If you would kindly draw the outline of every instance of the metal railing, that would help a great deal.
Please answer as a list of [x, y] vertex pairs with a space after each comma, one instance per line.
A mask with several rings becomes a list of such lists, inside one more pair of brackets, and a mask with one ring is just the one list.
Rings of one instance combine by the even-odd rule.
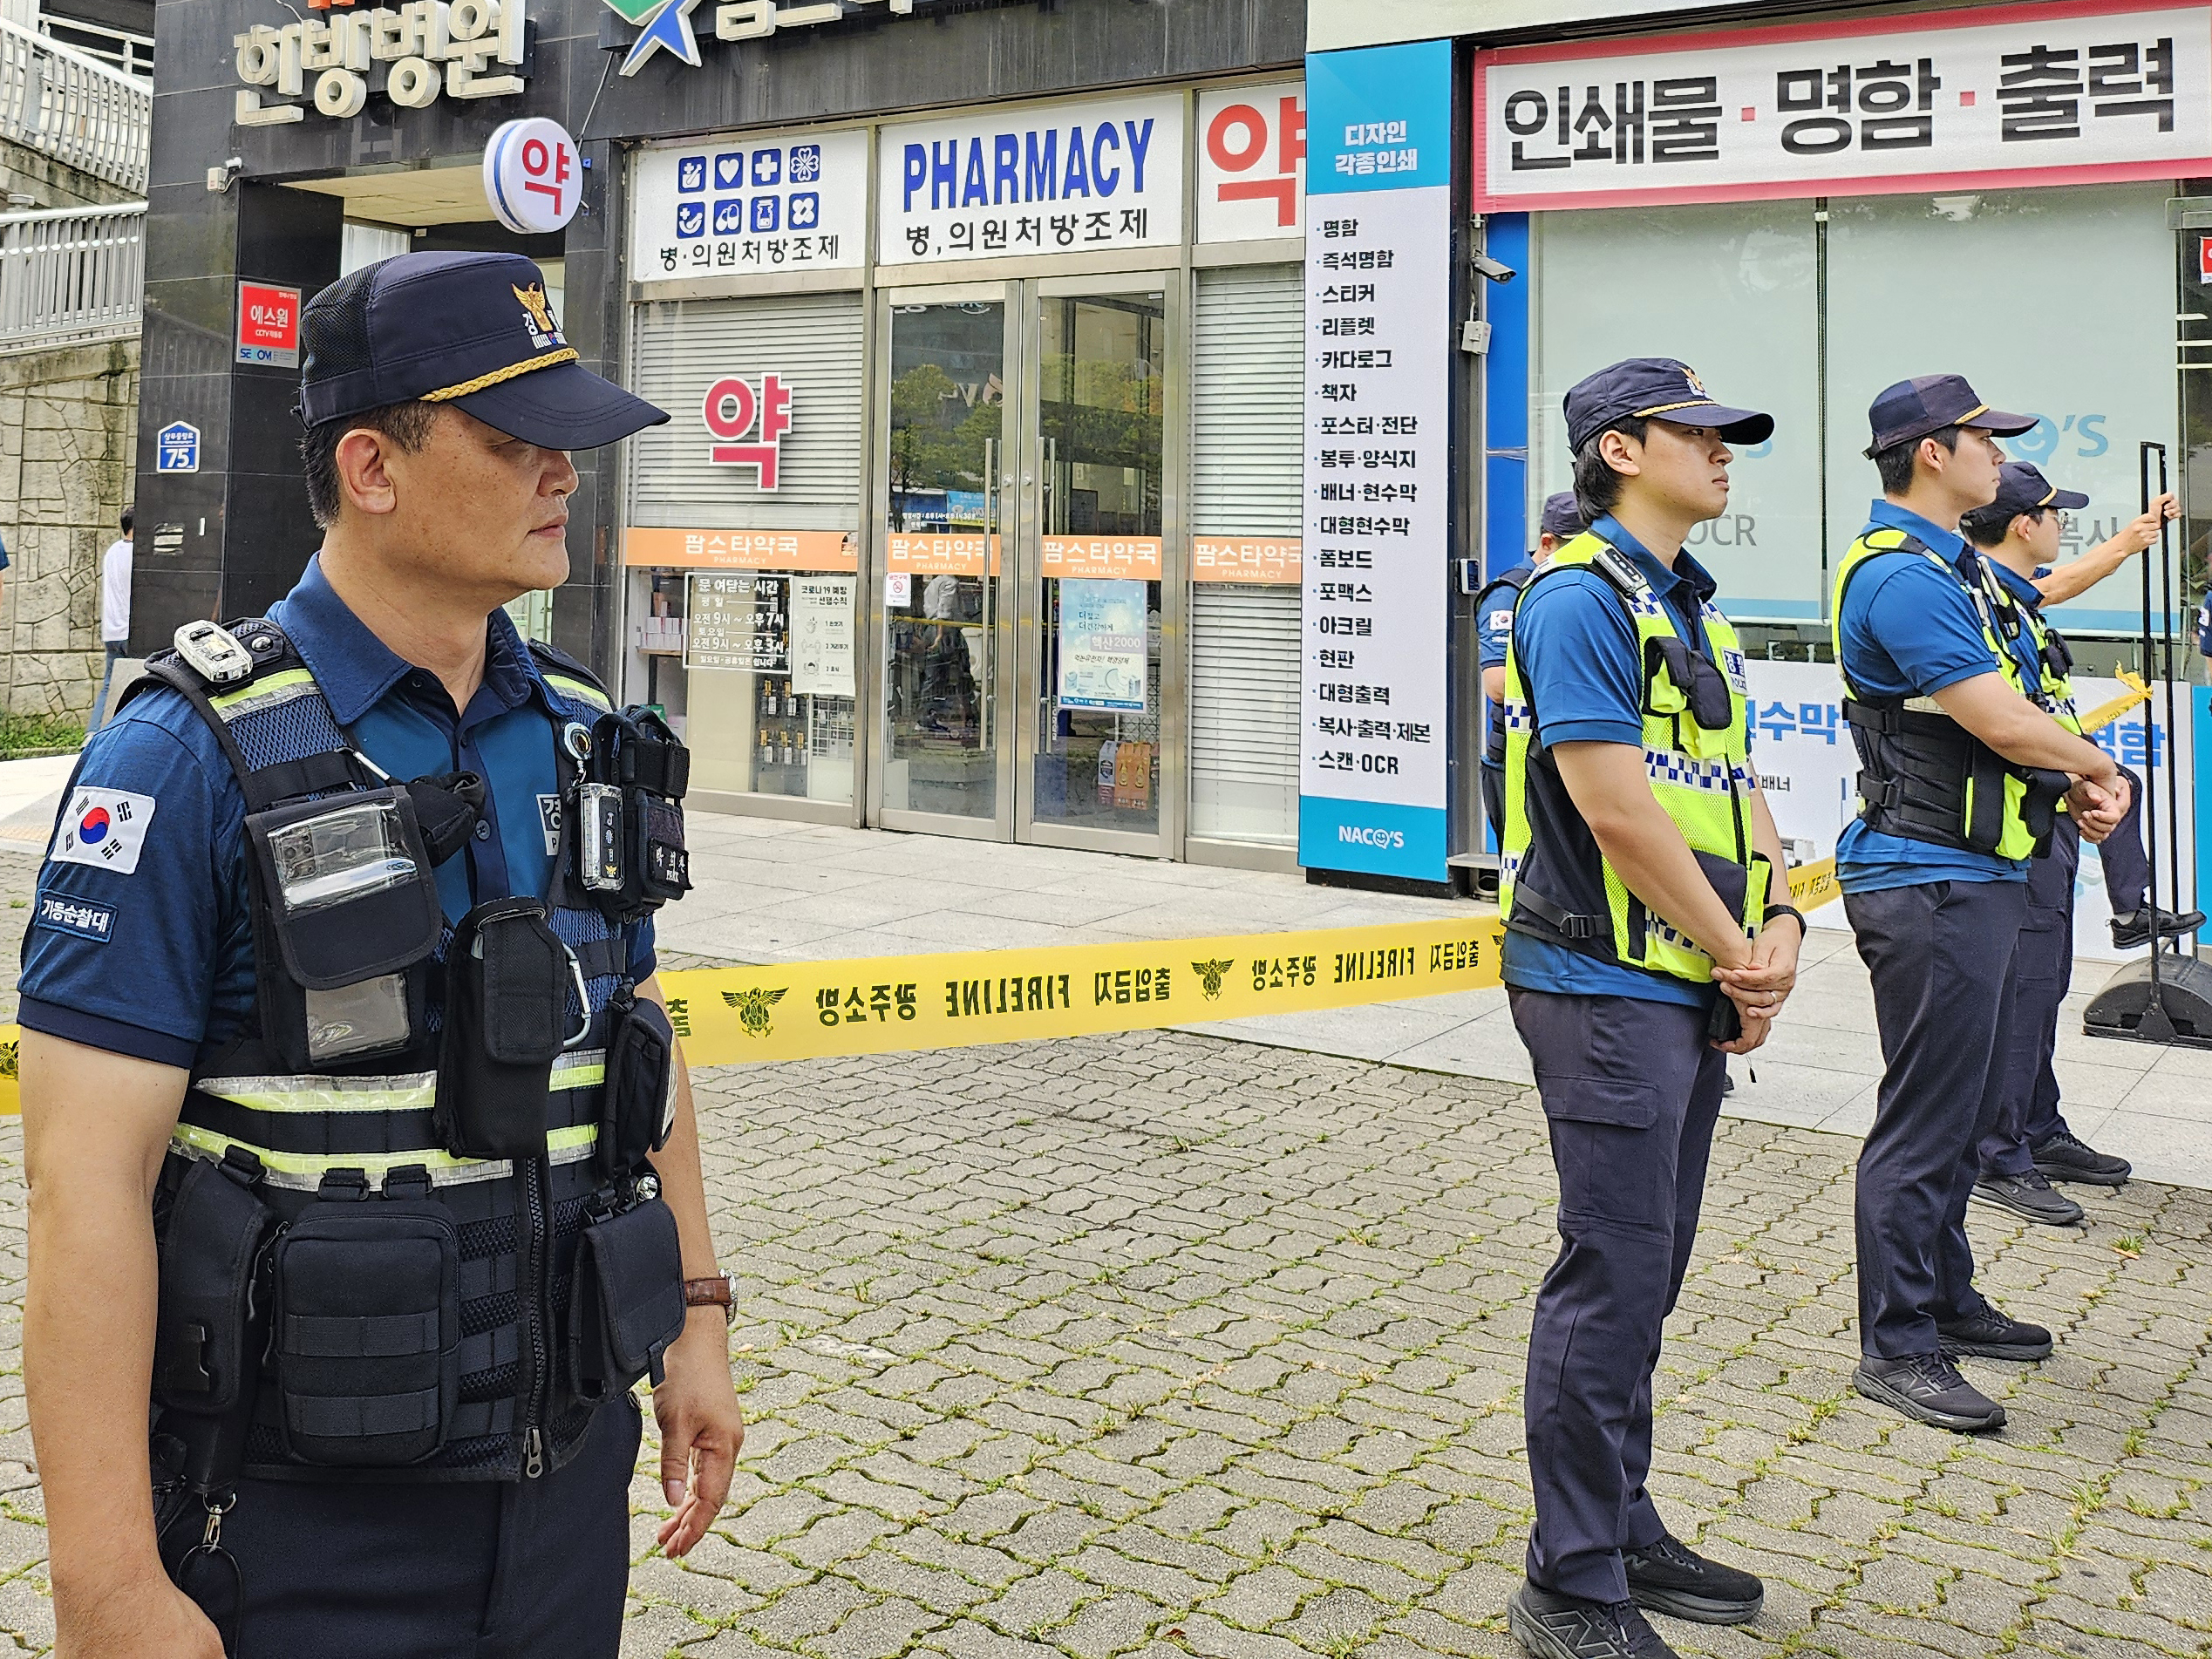
[[0, 214], [0, 353], [135, 336], [141, 324], [145, 202]]
[[34, 31], [0, 18], [0, 135], [68, 165], [140, 194], [146, 188], [152, 85]]
[[153, 79], [155, 41], [150, 37], [80, 19], [41, 13], [38, 21], [39, 31], [64, 46], [115, 67], [147, 84]]

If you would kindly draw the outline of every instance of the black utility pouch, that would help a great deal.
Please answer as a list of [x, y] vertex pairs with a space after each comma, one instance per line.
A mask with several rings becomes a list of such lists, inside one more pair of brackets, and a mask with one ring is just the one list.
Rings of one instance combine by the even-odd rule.
[[569, 990], [578, 979], [568, 949], [549, 928], [542, 901], [525, 895], [487, 902], [470, 911], [456, 929], [446, 959], [444, 1020], [436, 1094], [436, 1120], [443, 1146], [455, 1155], [487, 1159], [536, 1159], [546, 1152], [548, 1091], [552, 1064], [563, 1050]]
[[310, 1071], [404, 1050], [423, 1031], [421, 965], [436, 948], [443, 921], [432, 864], [412, 796], [405, 787], [355, 792], [253, 813], [245, 820], [255, 902], [257, 993], [265, 1024], [292, 1071]]
[[674, 1119], [670, 1083], [674, 1037], [670, 1023], [659, 1006], [648, 999], [635, 999], [623, 1008], [606, 1050], [603, 1113], [596, 1152], [599, 1173], [609, 1181], [628, 1174], [651, 1152], [664, 1146]]
[[208, 1491], [234, 1479], [240, 1465], [266, 1337], [267, 1309], [255, 1278], [276, 1216], [251, 1189], [260, 1172], [250, 1161], [218, 1163], [194, 1159], [177, 1184], [161, 1228], [153, 1394], [167, 1429], [185, 1447], [181, 1472], [194, 1490]]
[[596, 1403], [616, 1397], [648, 1374], [658, 1384], [664, 1351], [683, 1331], [686, 1316], [678, 1236], [673, 1213], [664, 1200], [655, 1197], [587, 1227], [579, 1234], [568, 1322], [568, 1354], [572, 1389], [579, 1399]]
[[318, 1202], [302, 1212], [274, 1248], [272, 1355], [284, 1444], [293, 1458], [335, 1467], [389, 1467], [418, 1462], [439, 1449], [459, 1401], [460, 1337], [458, 1233], [449, 1212], [434, 1203], [363, 1198], [357, 1201]]

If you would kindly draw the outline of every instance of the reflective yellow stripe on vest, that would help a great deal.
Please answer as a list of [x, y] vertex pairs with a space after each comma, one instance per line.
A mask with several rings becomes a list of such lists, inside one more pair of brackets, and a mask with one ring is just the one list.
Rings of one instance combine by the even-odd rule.
[[[1740, 919], [1747, 934], [1755, 932], [1767, 899], [1766, 860], [1752, 849], [1746, 689], [1739, 636], [1710, 602], [1700, 604], [1700, 620], [1714, 659], [1727, 680], [1732, 718], [1725, 730], [1705, 731], [1691, 717], [1688, 688], [1676, 685], [1651, 648], [1653, 641], [1682, 639], [1668, 606], [1647, 586], [1638, 595], [1619, 595], [1633, 619], [1644, 677], [1642, 740], [1646, 776], [1653, 795], [1693, 852], [1734, 864], [1747, 873]], [[1531, 773], [1540, 764], [1532, 738], [1542, 711], [1532, 710], [1514, 640], [1508, 640], [1506, 667], [1506, 814], [1501, 879], [1500, 909], [1512, 921], [1521, 870], [1529, 864], [1535, 833], [1528, 806]], [[1712, 978], [1713, 961], [1704, 949], [1647, 911], [1600, 853], [1612, 957], [1624, 964], [1701, 984]], [[1609, 545], [1587, 531], [1550, 555], [1521, 591], [1516, 610], [1552, 572], [1589, 566]], [[1539, 861], [1558, 869], [1575, 855], [1569, 848], [1546, 846]]]
[[[171, 1151], [217, 1162], [233, 1147], [252, 1153], [261, 1163], [266, 1181], [281, 1187], [313, 1192], [330, 1171], [357, 1170], [374, 1186], [391, 1170], [412, 1166], [425, 1169], [434, 1187], [510, 1178], [516, 1171], [512, 1160], [460, 1158], [437, 1147], [374, 1153], [355, 1152], [310, 1154], [274, 1150], [181, 1122], [172, 1131]], [[548, 1132], [548, 1159], [555, 1166], [580, 1161], [591, 1156], [600, 1131], [597, 1124], [557, 1128]]]

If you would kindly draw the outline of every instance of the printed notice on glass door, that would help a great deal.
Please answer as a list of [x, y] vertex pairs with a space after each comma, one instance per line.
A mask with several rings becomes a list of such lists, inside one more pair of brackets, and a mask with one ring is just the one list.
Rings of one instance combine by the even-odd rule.
[[1446, 879], [1446, 556], [1448, 490], [1450, 45], [1442, 42], [1311, 55], [1308, 60], [1309, 120], [1300, 847], [1301, 866], [1432, 880]]

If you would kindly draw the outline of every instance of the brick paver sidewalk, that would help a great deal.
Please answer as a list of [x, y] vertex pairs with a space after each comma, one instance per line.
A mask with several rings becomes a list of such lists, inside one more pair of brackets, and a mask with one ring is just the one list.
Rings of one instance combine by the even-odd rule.
[[[973, 1656], [1514, 1654], [1501, 1620], [1528, 1516], [1518, 1400], [1532, 1288], [1552, 1254], [1552, 1179], [1535, 1099], [1513, 1087], [1174, 1033], [718, 1072], [701, 1084], [718, 1241], [751, 1289], [733, 1335], [752, 1430], [729, 1513], [685, 1565], [650, 1554], [657, 1482], [641, 1472], [629, 1659], [663, 1655]], [[1807, 1131], [1723, 1123], [1699, 1250], [1663, 1360], [1655, 1494], [1681, 1535], [1767, 1577], [1766, 1611], [1734, 1631], [1662, 1623], [1685, 1653], [2138, 1656], [2212, 1653], [2212, 1397], [2204, 1262], [2212, 1196], [2138, 1184], [2090, 1200], [2096, 1225], [2065, 1234], [1973, 1215], [1987, 1290], [2060, 1332], [2059, 1355], [2040, 1367], [1972, 1365], [2012, 1416], [2003, 1438], [1966, 1439], [1906, 1423], [1851, 1394], [1850, 1142]], [[0, 1131], [8, 1295], [0, 1624], [34, 1652], [51, 1640], [19, 1381], [20, 1140]]]

